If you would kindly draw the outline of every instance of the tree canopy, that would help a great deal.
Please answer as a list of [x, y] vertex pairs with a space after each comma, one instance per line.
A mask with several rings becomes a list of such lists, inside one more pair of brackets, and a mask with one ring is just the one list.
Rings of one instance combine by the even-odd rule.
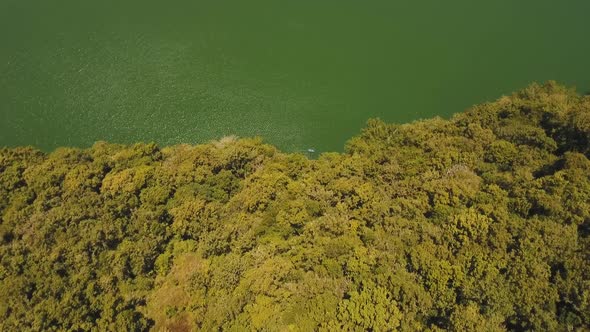
[[160, 147], [154, 144], [119, 145], [100, 142], [88, 149], [60, 148], [48, 154], [30, 147], [0, 148], [0, 331], [53, 330], [258, 331], [442, 331], [570, 331], [590, 329], [590, 96], [582, 96], [551, 81], [469, 109], [448, 119], [436, 118], [399, 125], [370, 119], [362, 132], [347, 143], [345, 153], [324, 153], [314, 160], [298, 153], [283, 153], [257, 139], [225, 139], [207, 144]]

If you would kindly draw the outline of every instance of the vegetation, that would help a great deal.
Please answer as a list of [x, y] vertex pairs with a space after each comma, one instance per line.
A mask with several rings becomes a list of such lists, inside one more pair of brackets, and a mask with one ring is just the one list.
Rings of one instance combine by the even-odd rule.
[[0, 330], [133, 330], [178, 331], [201, 330], [335, 331], [444, 330], [467, 331], [587, 331], [590, 325], [590, 99], [551, 82], [532, 86], [509, 97], [475, 107], [448, 120], [438, 118], [399, 125], [370, 120], [361, 134], [348, 142], [345, 153], [326, 153], [313, 161], [300, 154], [284, 154], [256, 139], [229, 139], [196, 146], [182, 145], [160, 148], [153, 144], [117, 145], [100, 142], [88, 149], [61, 148], [49, 154], [28, 148], [0, 149]]

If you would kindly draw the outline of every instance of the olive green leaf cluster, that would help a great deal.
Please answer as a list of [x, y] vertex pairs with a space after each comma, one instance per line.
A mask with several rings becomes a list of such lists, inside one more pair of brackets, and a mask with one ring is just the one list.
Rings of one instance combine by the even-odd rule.
[[534, 84], [515, 94], [471, 109], [448, 120], [437, 118], [400, 125], [370, 120], [361, 134], [348, 142], [345, 153], [325, 153], [313, 161], [300, 154], [284, 154], [257, 139], [226, 139], [196, 146], [180, 145], [161, 148], [153, 144], [118, 145], [100, 142], [88, 149], [61, 148], [48, 154], [27, 147], [0, 149], [0, 331], [48, 330], [261, 331], [444, 331], [585, 331], [590, 326], [590, 99], [551, 82], [541, 85]]

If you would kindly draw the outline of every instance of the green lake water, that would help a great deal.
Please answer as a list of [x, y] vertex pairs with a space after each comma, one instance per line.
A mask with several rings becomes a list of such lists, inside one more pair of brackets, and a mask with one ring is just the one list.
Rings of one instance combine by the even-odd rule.
[[389, 122], [405, 122], [439, 115], [445, 117], [479, 103], [492, 100], [535, 81], [555, 80], [584, 92], [590, 91], [590, 0], [396, 1], [373, 0], [175, 1], [0, 0], [0, 146], [34, 145], [47, 151], [59, 146], [89, 146], [97, 140], [124, 143], [153, 140], [161, 145], [204, 142], [227, 135], [258, 136], [288, 152], [315, 148], [318, 152], [341, 151], [347, 139], [358, 133], [368, 118], [377, 117]]

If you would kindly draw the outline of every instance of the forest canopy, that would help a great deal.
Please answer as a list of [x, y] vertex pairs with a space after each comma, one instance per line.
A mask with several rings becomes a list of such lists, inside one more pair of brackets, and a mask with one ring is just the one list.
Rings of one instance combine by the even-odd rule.
[[370, 119], [360, 134], [348, 142], [344, 153], [322, 153], [316, 160], [297, 153], [284, 153], [258, 139], [225, 139], [205, 144], [161, 147], [151, 144], [122, 145], [99, 142], [87, 149], [60, 148], [48, 154], [30, 147], [0, 148], [0, 331], [50, 330], [217, 331], [418, 331], [570, 331], [590, 329], [590, 99], [550, 81], [469, 109], [448, 119], [436, 118], [405, 124], [390, 124]]

